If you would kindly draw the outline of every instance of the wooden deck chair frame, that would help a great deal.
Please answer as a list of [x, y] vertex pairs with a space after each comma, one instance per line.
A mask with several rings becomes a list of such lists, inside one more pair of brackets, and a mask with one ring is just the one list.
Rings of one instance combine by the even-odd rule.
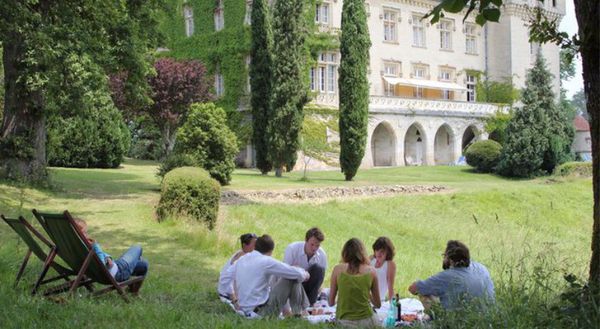
[[70, 266], [77, 272], [77, 277], [66, 285], [64, 285], [55, 290], [46, 292], [47, 295], [62, 292], [68, 290], [73, 295], [78, 288], [91, 282], [109, 286], [105, 288], [94, 292], [91, 295], [96, 296], [115, 290], [116, 290], [125, 301], [129, 302], [124, 289], [133, 284], [142, 283], [145, 277], [135, 277], [123, 282], [117, 282], [112, 276], [107, 268], [100, 260], [94, 251], [90, 242], [85, 239], [83, 234], [69, 212], [65, 210], [62, 214], [41, 213], [33, 208], [33, 213], [56, 246], [54, 256], [58, 255]]
[[[69, 281], [69, 276], [74, 276], [75, 272], [70, 269], [68, 269], [53, 261], [54, 256], [56, 252], [54, 245], [28, 222], [24, 217], [20, 216], [16, 219], [12, 218], [8, 218], [1, 214], [0, 216], [17, 234], [27, 245], [28, 250], [19, 269], [14, 285], [16, 288], [23, 275], [31, 255], [34, 254], [44, 264], [41, 272], [33, 287], [31, 294], [35, 295], [40, 286], [62, 279]], [[59, 274], [56, 276], [48, 279], [44, 279], [47, 273], [51, 267]], [[47, 254], [36, 240], [36, 238], [49, 248], [50, 252]]]

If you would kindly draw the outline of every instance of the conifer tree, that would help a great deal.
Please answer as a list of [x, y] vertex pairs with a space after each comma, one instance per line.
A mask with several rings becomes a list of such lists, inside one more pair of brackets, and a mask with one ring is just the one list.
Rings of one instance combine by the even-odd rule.
[[269, 158], [275, 168], [276, 176], [280, 178], [284, 167], [291, 171], [297, 158], [296, 153], [299, 147], [299, 133], [301, 129], [303, 118], [303, 108], [308, 100], [307, 92], [304, 83], [304, 43], [306, 36], [304, 13], [304, 0], [288, 0], [284, 1], [276, 1], [273, 14], [273, 37], [274, 41], [273, 54], [273, 83], [272, 104], [270, 111], [268, 129], [268, 146]]
[[514, 116], [509, 123], [506, 132], [507, 136], [500, 162], [497, 169], [500, 174], [508, 176], [525, 177], [530, 177], [537, 174], [551, 172], [555, 166], [567, 160], [570, 155], [570, 147], [573, 137], [573, 133], [567, 114], [557, 106], [551, 83], [552, 75], [547, 69], [544, 58], [539, 54], [533, 67], [528, 73], [525, 87], [522, 94], [523, 106], [515, 111]]
[[252, 6], [251, 22], [252, 31], [251, 60], [249, 72], [251, 91], [251, 104], [253, 120], [253, 136], [252, 140], [256, 154], [256, 167], [264, 174], [268, 173], [272, 168], [272, 164], [268, 158], [268, 146], [267, 131], [269, 115], [269, 108], [271, 104], [272, 78], [272, 30], [270, 25], [268, 7], [265, 0], [254, 0]]
[[367, 25], [364, 1], [360, 0], [345, 0], [343, 6], [341, 28], [340, 48], [341, 56], [339, 84], [339, 104], [340, 116], [339, 123], [341, 152], [340, 153], [340, 165], [347, 181], [351, 180], [355, 176], [363, 158], [368, 134], [367, 128], [368, 122], [369, 90], [367, 74], [369, 58], [369, 49], [371, 44]]

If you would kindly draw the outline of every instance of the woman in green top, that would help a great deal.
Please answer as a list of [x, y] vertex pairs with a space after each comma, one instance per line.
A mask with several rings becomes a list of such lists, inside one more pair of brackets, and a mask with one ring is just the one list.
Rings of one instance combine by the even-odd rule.
[[336, 304], [336, 295], [340, 294], [337, 301], [336, 313], [336, 317], [339, 323], [345, 326], [362, 327], [374, 327], [378, 326], [378, 321], [371, 307], [370, 302], [377, 308], [381, 307], [377, 277], [375, 269], [370, 265], [366, 250], [362, 242], [358, 239], [352, 238], [345, 243], [342, 252], [342, 263], [335, 266], [332, 273], [329, 300], [329, 305], [332, 306]]

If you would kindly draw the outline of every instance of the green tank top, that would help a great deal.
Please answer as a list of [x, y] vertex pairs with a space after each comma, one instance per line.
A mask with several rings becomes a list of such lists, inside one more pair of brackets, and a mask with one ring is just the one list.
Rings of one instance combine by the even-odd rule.
[[353, 275], [343, 272], [339, 275], [337, 283], [338, 289], [338, 297], [336, 311], [336, 315], [337, 319], [352, 320], [359, 320], [371, 317], [373, 313], [370, 303], [370, 291], [372, 283], [372, 277], [370, 273]]

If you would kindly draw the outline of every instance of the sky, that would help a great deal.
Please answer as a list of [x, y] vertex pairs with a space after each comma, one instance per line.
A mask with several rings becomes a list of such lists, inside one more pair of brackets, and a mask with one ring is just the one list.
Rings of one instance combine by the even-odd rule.
[[[575, 76], [571, 79], [567, 81], [563, 81], [563, 86], [567, 91], [567, 98], [571, 98], [573, 94], [583, 88], [582, 68], [581, 59], [578, 55], [575, 59], [576, 67], [576, 72]], [[560, 30], [566, 32], [570, 35], [576, 34], [578, 29], [574, 9], [574, 4], [573, 0], [566, 0], [566, 14], [561, 22], [560, 26]]]

